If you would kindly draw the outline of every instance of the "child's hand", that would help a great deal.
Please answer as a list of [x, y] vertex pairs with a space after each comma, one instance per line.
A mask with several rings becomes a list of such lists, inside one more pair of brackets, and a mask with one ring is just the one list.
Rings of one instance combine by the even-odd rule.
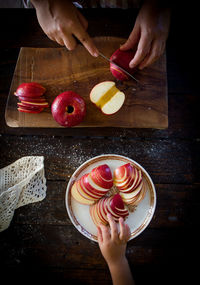
[[104, 225], [100, 225], [98, 228], [98, 240], [99, 246], [103, 256], [108, 264], [110, 266], [117, 263], [119, 264], [124, 262], [126, 259], [125, 255], [126, 247], [127, 242], [130, 237], [130, 229], [128, 225], [124, 223], [123, 217], [119, 219], [119, 232], [118, 234], [118, 230], [116, 222], [115, 222], [110, 214], [107, 215], [110, 228]]
[[71, 0], [55, 0], [57, 1], [49, 0], [31, 0], [36, 10], [38, 21], [40, 25], [43, 30], [51, 40], [55, 41], [63, 46], [65, 45], [69, 50], [73, 50], [77, 44], [76, 38], [83, 44], [90, 54], [94, 56], [98, 56], [98, 51], [92, 40], [86, 31], [87, 30], [88, 22], [84, 17], [73, 4]]

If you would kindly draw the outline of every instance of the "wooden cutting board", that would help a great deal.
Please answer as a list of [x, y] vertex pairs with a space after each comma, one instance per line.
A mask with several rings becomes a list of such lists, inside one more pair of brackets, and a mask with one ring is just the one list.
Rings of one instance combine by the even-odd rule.
[[[45, 94], [47, 101], [51, 104], [56, 96], [62, 92], [69, 90], [75, 91], [85, 99], [87, 108], [87, 113], [85, 121], [77, 127], [113, 127], [136, 128], [158, 128], [160, 129], [168, 127], [168, 110], [167, 89], [166, 66], [166, 56], [164, 55], [154, 64], [142, 71], [138, 71], [134, 76], [140, 81], [141, 85], [132, 80], [123, 83], [116, 80], [112, 75], [109, 69], [109, 63], [100, 57], [94, 58], [87, 52], [83, 46], [79, 45], [75, 50], [70, 52], [64, 48], [21, 48], [14, 74], [9, 94], [5, 114], [6, 124], [11, 127], [35, 127], [62, 128], [53, 120], [50, 107], [39, 114], [30, 114], [18, 112], [17, 107], [17, 97], [13, 95], [18, 85], [24, 82], [29, 82], [34, 81], [42, 84], [47, 90]], [[126, 97], [123, 107], [115, 115], [106, 116], [90, 102], [89, 95], [92, 88], [97, 84], [107, 80], [115, 81], [118, 88], [125, 93]], [[108, 57], [125, 41], [125, 39], [113, 37], [99, 37], [94, 39], [97, 46], [102, 53]]]

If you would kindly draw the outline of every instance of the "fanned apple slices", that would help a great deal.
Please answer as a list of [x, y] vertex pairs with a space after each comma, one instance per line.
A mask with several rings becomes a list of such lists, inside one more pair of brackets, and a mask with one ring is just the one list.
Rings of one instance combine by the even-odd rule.
[[121, 197], [119, 193], [113, 196], [109, 197], [105, 197], [101, 198], [98, 202], [90, 207], [90, 214], [95, 225], [97, 226], [100, 224], [104, 224], [105, 226], [108, 222], [107, 215], [108, 213], [112, 215], [113, 219], [117, 222], [118, 222], [119, 218], [122, 217], [125, 219], [129, 214], [127, 209], [125, 207]]
[[[146, 182], [143, 178], [142, 171], [138, 169], [129, 163], [127, 163], [115, 169], [114, 174], [114, 179], [112, 178], [112, 174], [110, 169], [108, 165], [106, 164], [101, 165], [91, 170], [91, 172], [84, 175], [73, 184], [71, 191], [73, 198], [78, 202], [90, 206], [90, 214], [95, 225], [104, 224], [108, 224], [107, 215], [109, 212], [116, 222], [121, 217], [126, 218], [129, 214], [128, 210], [127, 210], [125, 205], [137, 205], [141, 202], [144, 197], [146, 193]], [[111, 196], [107, 195], [113, 184], [116, 186], [119, 191], [119, 193]]]
[[93, 204], [102, 197], [106, 194], [113, 185], [112, 173], [108, 165], [104, 164], [99, 166], [95, 168], [89, 173], [88, 173], [83, 176], [73, 184], [71, 192], [74, 199], [78, 202], [84, 204], [91, 205]]
[[142, 171], [133, 166], [129, 163], [116, 168], [114, 172], [114, 185], [119, 189], [120, 193], [121, 196], [124, 202], [128, 205], [138, 205], [140, 201], [144, 198], [146, 191], [146, 185], [145, 185], [143, 180]]

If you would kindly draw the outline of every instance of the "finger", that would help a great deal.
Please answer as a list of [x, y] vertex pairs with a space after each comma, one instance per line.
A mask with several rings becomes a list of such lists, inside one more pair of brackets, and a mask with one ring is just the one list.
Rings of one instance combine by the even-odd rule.
[[68, 48], [66, 49], [71, 50], [75, 49], [75, 48], [77, 44], [77, 42], [73, 36], [69, 34], [65, 34], [63, 37], [64, 45]]
[[110, 237], [110, 231], [108, 227], [104, 225], [100, 225], [101, 230], [102, 234], [102, 238], [104, 242], [105, 241], [110, 240], [111, 235]]
[[135, 25], [133, 29], [126, 42], [121, 46], [120, 47], [121, 50], [125, 51], [131, 49], [132, 49], [136, 46], [137, 46], [139, 40], [140, 34], [140, 30], [139, 26]]
[[88, 51], [91, 55], [97, 57], [98, 55], [98, 50], [90, 37], [86, 31], [84, 31], [82, 27], [80, 28], [75, 30], [74, 33], [74, 34]]
[[55, 41], [62, 46], [64, 46], [65, 45], [63, 39], [57, 37], [56, 36]]
[[110, 214], [107, 215], [107, 216], [111, 231], [111, 237], [113, 240], [117, 240], [118, 238], [118, 230], [116, 222], [114, 220]]
[[98, 242], [101, 243], [103, 242], [103, 238], [101, 228], [99, 225], [97, 228], [97, 234]]
[[126, 237], [126, 241], [128, 241], [131, 235], [130, 226], [129, 228], [128, 224], [125, 224]]
[[154, 63], [163, 53], [165, 49], [165, 41], [159, 42], [161, 41], [155, 41], [152, 43], [152, 47], [149, 53], [146, 57], [141, 63], [139, 66], [139, 69], [142, 69]]
[[126, 228], [124, 223], [124, 219], [122, 218], [120, 218], [119, 221], [120, 228], [120, 232], [119, 236], [120, 240], [125, 241], [126, 241]]
[[129, 64], [130, 68], [132, 68], [140, 64], [148, 53], [150, 49], [152, 40], [149, 39], [146, 34], [142, 36], [141, 35], [136, 53], [134, 57]]

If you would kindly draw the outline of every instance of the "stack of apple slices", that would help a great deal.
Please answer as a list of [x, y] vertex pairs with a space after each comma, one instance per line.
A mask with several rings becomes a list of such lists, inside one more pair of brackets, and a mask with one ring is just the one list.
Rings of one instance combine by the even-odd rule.
[[104, 164], [97, 167], [92, 170], [91, 172], [84, 175], [72, 185], [71, 193], [74, 199], [78, 202], [82, 204], [90, 205], [94, 204], [94, 203], [105, 195], [113, 185], [112, 173], [108, 165]]
[[113, 218], [117, 223], [120, 217], [122, 217], [125, 219], [129, 214], [127, 209], [125, 207], [122, 199], [119, 193], [113, 196], [109, 197], [105, 197], [101, 198], [98, 202], [90, 207], [90, 214], [95, 225], [97, 226], [100, 224], [104, 224], [104, 225], [108, 224], [107, 213], [111, 214]]
[[143, 181], [142, 170], [138, 169], [129, 163], [116, 168], [114, 172], [114, 185], [119, 189], [120, 193], [121, 196], [125, 204], [130, 205], [138, 205], [140, 201], [144, 198], [146, 192], [146, 188], [144, 183]]
[[46, 90], [41, 84], [35, 82], [31, 82], [29, 83], [23, 83], [19, 85], [14, 95], [18, 97], [18, 99], [22, 102], [17, 103], [19, 112], [32, 113], [39, 113], [49, 106], [49, 105], [45, 98], [43, 97], [42, 97]]

